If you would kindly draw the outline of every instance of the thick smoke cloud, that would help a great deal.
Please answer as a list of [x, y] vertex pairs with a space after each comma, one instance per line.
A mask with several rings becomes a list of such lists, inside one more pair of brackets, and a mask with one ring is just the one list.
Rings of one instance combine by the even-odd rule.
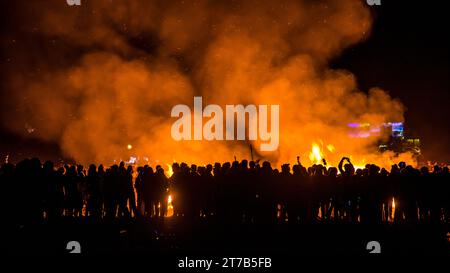
[[[358, 90], [355, 78], [349, 71], [329, 69], [329, 62], [347, 48], [369, 37], [372, 20], [371, 13], [363, 1], [269, 1], [118, 1], [114, 0], [82, 1], [81, 7], [69, 7], [64, 0], [48, 1], [22, 1], [13, 5], [6, 20], [13, 28], [5, 31], [2, 43], [3, 54], [12, 58], [5, 70], [3, 86], [9, 92], [4, 92], [1, 99], [1, 125], [14, 133], [59, 143], [65, 155], [81, 162], [110, 162], [132, 156], [147, 157], [152, 162], [170, 163], [174, 160], [201, 163], [250, 158], [249, 142], [172, 141], [170, 127], [174, 121], [170, 116], [170, 109], [177, 104], [193, 105], [193, 95], [202, 95], [204, 104], [280, 104], [280, 145], [277, 152], [263, 154], [255, 150], [255, 157], [269, 159], [274, 163], [293, 162], [298, 154], [309, 164], [307, 157], [313, 142], [321, 145], [327, 158], [333, 165], [343, 155], [351, 155], [357, 161], [373, 161], [389, 165], [391, 154], [375, 155], [371, 144], [377, 139], [347, 139], [347, 123], [357, 121], [374, 123], [403, 120], [403, 106], [382, 90], [374, 88], [365, 93]], [[330, 143], [336, 148], [333, 152], [324, 149]]]

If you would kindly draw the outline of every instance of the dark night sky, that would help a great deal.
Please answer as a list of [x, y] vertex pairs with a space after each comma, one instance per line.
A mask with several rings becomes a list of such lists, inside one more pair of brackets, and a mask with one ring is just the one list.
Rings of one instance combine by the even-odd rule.
[[[448, 31], [449, 19], [445, 1], [392, 1], [382, 0], [382, 6], [373, 8], [375, 19], [372, 35], [367, 41], [346, 50], [343, 55], [333, 61], [333, 67], [347, 69], [356, 75], [361, 90], [367, 90], [371, 87], [378, 86], [390, 93], [392, 97], [400, 99], [407, 109], [405, 115], [407, 135], [421, 138], [425, 157], [434, 160], [449, 161], [450, 149], [449, 137], [450, 133], [450, 126], [447, 120], [450, 115], [449, 94], [449, 35]], [[8, 152], [15, 151], [22, 151], [24, 156], [35, 155], [46, 155], [58, 153], [58, 148], [56, 144], [42, 142], [35, 140], [25, 140], [6, 132], [0, 127], [1, 152], [2, 156]], [[3, 1], [1, 6], [5, 7], [7, 3]]]

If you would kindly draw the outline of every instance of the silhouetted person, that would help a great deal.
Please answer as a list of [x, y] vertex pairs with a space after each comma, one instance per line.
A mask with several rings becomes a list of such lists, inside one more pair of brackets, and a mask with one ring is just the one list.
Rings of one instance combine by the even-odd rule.
[[90, 164], [86, 178], [87, 203], [87, 207], [86, 208], [88, 217], [99, 218], [101, 215], [101, 204], [100, 181], [100, 177], [94, 164]]
[[392, 165], [390, 171], [370, 163], [357, 170], [347, 157], [343, 157], [336, 168], [326, 166], [327, 162], [306, 167], [301, 164], [299, 158], [296, 165], [282, 164], [281, 171], [272, 168], [270, 162], [249, 161], [245, 160], [202, 166], [173, 163], [173, 175], [167, 179], [163, 168], [158, 165], [155, 172], [149, 165], [137, 167], [136, 180], [133, 184], [133, 166], [126, 166], [124, 162], [106, 169], [101, 165], [97, 168], [92, 163], [86, 172], [82, 165], [66, 165], [58, 168], [49, 160], [43, 164], [36, 158], [23, 160], [15, 164], [7, 163], [0, 166], [0, 181], [4, 194], [1, 204], [6, 218], [14, 225], [27, 225], [45, 221], [52, 222], [61, 218], [79, 218], [87, 216], [102, 221], [112, 221], [118, 218], [128, 219], [133, 216], [140, 216], [141, 210], [146, 217], [165, 219], [169, 194], [173, 197], [174, 217], [178, 224], [183, 225], [199, 222], [209, 224], [217, 221], [220, 226], [242, 227], [242, 225], [254, 225], [260, 227], [289, 224], [300, 225], [317, 222], [342, 222], [376, 224], [387, 222], [415, 224], [420, 221], [435, 225], [448, 223], [450, 211], [449, 190], [449, 168], [440, 166], [416, 168], [403, 162]]
[[168, 180], [166, 176], [162, 167], [158, 165], [156, 168], [155, 180], [156, 184], [156, 209], [155, 216], [160, 218], [163, 219], [166, 214], [167, 210], [167, 201], [168, 195], [167, 197], [168, 185]]
[[156, 181], [155, 176], [153, 170], [150, 166], [146, 165], [144, 167], [142, 179], [142, 200], [144, 204], [144, 215], [148, 217], [153, 217], [154, 207], [157, 202], [157, 192]]
[[137, 205], [137, 209], [139, 212], [139, 214], [141, 214], [144, 203], [143, 199], [144, 197], [144, 191], [143, 193], [144, 186], [143, 188], [144, 182], [144, 167], [140, 166], [137, 169], [137, 176], [134, 185], [134, 189], [135, 187], [137, 197], [136, 199]]

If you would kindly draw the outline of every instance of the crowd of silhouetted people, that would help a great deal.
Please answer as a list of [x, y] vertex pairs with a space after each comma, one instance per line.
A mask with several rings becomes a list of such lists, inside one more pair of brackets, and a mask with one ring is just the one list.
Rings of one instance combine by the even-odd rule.
[[429, 222], [436, 223], [447, 223], [450, 218], [450, 177], [448, 167], [435, 166], [431, 169], [424, 167], [418, 169], [401, 162], [387, 170], [368, 163], [364, 169], [356, 169], [348, 158], [344, 157], [337, 167], [327, 167], [326, 162], [308, 167], [301, 165], [299, 158], [296, 165], [283, 164], [280, 171], [268, 162], [250, 161], [245, 160], [201, 166], [173, 163], [171, 170], [173, 174], [169, 177], [161, 166], [135, 166], [122, 163], [108, 167], [91, 165], [86, 169], [80, 165], [65, 165], [57, 168], [50, 160], [42, 164], [38, 158], [26, 159], [16, 164], [6, 163], [1, 166], [0, 178], [4, 216], [16, 223], [24, 223], [36, 221], [48, 221], [71, 218], [90, 218], [102, 221], [138, 218], [153, 221], [164, 221], [169, 218], [187, 222], [198, 221], [222, 221], [226, 223], [287, 223], [292, 224], [318, 222], [381, 223], [385, 222], [404, 223]]

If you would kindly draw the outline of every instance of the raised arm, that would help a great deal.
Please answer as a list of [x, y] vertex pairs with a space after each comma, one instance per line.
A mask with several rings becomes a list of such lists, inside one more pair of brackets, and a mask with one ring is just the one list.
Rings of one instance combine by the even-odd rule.
[[297, 156], [297, 162], [299, 166], [302, 166], [300, 162], [300, 156]]
[[343, 164], [344, 160], [348, 159], [346, 157], [342, 157], [342, 158], [339, 163], [338, 166], [338, 168], [341, 174], [345, 173], [344, 172], [343, 168]]

